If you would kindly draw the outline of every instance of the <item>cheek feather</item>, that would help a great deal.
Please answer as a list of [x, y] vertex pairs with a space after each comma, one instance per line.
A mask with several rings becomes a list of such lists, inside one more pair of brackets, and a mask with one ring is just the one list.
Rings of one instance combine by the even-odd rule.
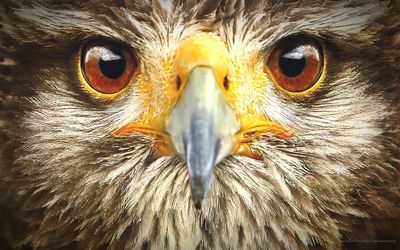
[[279, 124], [272, 122], [267, 123], [267, 125], [264, 123], [252, 128], [238, 133], [235, 138], [234, 148], [232, 150], [232, 154], [235, 155], [245, 156], [254, 159], [259, 160], [263, 160], [263, 154], [259, 151], [253, 147], [253, 144], [258, 141], [267, 141], [269, 137], [274, 138], [279, 138], [284, 140], [289, 139], [294, 136], [292, 131], [289, 131]]
[[[34, 2], [13, 4], [5, 14], [13, 18], [0, 18], [6, 33], [29, 52], [10, 49], [10, 53], [23, 57], [35, 53], [31, 46], [59, 52], [80, 39], [91, 37], [112, 37], [140, 49], [141, 65], [132, 80], [120, 94], [95, 93], [91, 85], [81, 86], [81, 92], [72, 86], [84, 82], [83, 71], [76, 77], [71, 77], [71, 68], [51, 59], [34, 57], [19, 70], [11, 89], [24, 88], [32, 92], [32, 96], [21, 98], [16, 94], [10, 120], [5, 120], [6, 153], [13, 152], [10, 181], [5, 184], [18, 191], [11, 198], [13, 202], [22, 196], [24, 219], [29, 225], [27, 235], [17, 235], [35, 248], [72, 247], [126, 249], [215, 249], [289, 249], [318, 247], [332, 249], [340, 248], [343, 240], [360, 233], [361, 239], [375, 238], [367, 233], [375, 227], [368, 219], [383, 218], [395, 221], [398, 214], [398, 163], [397, 91], [383, 92], [387, 85], [396, 90], [398, 83], [388, 75], [397, 67], [387, 58], [390, 53], [378, 43], [388, 45], [379, 32], [386, 29], [384, 16], [370, 30], [367, 26], [385, 11], [387, 3], [354, 1], [343, 3], [328, 1], [311, 7], [304, 1], [278, 4], [262, 1], [202, 1], [127, 1], [123, 7], [91, 1], [61, 5]], [[191, 183], [186, 162], [171, 151], [171, 143], [163, 132], [168, 111], [174, 106], [185, 83], [176, 76], [175, 55], [181, 41], [195, 34], [210, 32], [221, 38], [229, 53], [229, 72], [223, 92], [229, 104], [237, 113], [243, 129], [236, 134], [236, 143], [231, 155], [215, 166], [212, 183], [207, 201], [201, 210], [195, 210], [191, 195]], [[351, 58], [324, 58], [321, 80], [307, 90], [295, 94], [279, 86], [265, 67], [264, 52], [292, 33], [321, 37], [348, 51]], [[365, 39], [354, 43], [356, 35]], [[48, 68], [42, 65], [43, 60], [49, 63]], [[360, 224], [364, 230], [357, 232]], [[7, 171], [7, 164], [0, 164]]]
[[153, 56], [144, 58], [141, 74], [138, 77], [136, 83], [137, 93], [137, 97], [142, 107], [136, 112], [140, 112], [140, 118], [134, 122], [146, 124], [157, 130], [161, 131], [165, 130], [165, 118], [168, 114], [171, 108], [175, 103], [178, 97], [179, 92], [177, 89], [177, 82], [176, 73], [173, 69], [173, 62], [171, 57], [167, 55], [158, 55], [159, 51], [153, 51]]
[[232, 105], [240, 118], [241, 126], [245, 129], [249, 128], [257, 121], [268, 119], [262, 111], [261, 106], [265, 100], [267, 79], [265, 74], [263, 72], [263, 63], [257, 60], [255, 55], [249, 57], [253, 57], [253, 60], [248, 61], [246, 55], [242, 55], [232, 58], [232, 68], [231, 73], [228, 77], [230, 84], [230, 90], [232, 94]]

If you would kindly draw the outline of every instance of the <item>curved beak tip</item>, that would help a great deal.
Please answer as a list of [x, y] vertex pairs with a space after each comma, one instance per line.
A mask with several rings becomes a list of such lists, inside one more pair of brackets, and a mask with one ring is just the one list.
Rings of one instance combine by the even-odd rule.
[[201, 178], [191, 177], [190, 179], [192, 200], [196, 209], [201, 209], [203, 203], [207, 196], [211, 182], [211, 178]]
[[202, 208], [203, 200], [198, 200], [193, 198], [193, 203], [195, 208], [199, 210]]
[[205, 199], [206, 194], [205, 193], [200, 191], [201, 190], [194, 190], [193, 187], [191, 191], [192, 195], [192, 200], [195, 208], [197, 209], [201, 209], [202, 207], [203, 202]]

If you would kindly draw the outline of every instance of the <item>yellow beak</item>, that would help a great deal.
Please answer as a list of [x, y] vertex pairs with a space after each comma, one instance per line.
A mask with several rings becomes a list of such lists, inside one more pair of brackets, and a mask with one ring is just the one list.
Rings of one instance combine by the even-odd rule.
[[206, 196], [210, 186], [213, 170], [216, 165], [229, 155], [232, 149], [235, 135], [239, 129], [239, 124], [234, 113], [225, 98], [221, 88], [226, 80], [229, 67], [224, 45], [211, 35], [203, 34], [188, 39], [183, 42], [177, 54], [176, 62], [178, 75], [183, 81], [183, 92], [166, 123], [166, 130], [170, 135], [175, 149], [187, 162], [193, 200], [196, 207], [199, 208]]
[[225, 100], [219, 88], [213, 71], [211, 67], [198, 66], [193, 69], [188, 78], [184, 92], [172, 113], [166, 127], [176, 150], [187, 162], [191, 184], [192, 196], [196, 207], [200, 207], [207, 194], [209, 188], [214, 167], [228, 155], [232, 149], [234, 136], [238, 130], [239, 126], [235, 118], [235, 114]]

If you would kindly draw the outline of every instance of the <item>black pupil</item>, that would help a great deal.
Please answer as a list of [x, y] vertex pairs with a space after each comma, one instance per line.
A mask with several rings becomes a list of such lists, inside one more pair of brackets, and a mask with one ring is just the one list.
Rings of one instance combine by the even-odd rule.
[[285, 57], [284, 55], [294, 50], [291, 47], [290, 49], [284, 50], [279, 59], [279, 66], [282, 73], [288, 77], [295, 77], [302, 73], [304, 69], [306, 64], [306, 60], [303, 54], [303, 57], [298, 59]]
[[119, 53], [115, 51], [110, 50], [109, 53], [112, 53], [116, 59], [106, 60], [102, 58], [100, 58], [99, 62], [99, 66], [102, 73], [105, 77], [112, 79], [116, 79], [123, 75], [126, 66], [126, 62], [123, 56]]

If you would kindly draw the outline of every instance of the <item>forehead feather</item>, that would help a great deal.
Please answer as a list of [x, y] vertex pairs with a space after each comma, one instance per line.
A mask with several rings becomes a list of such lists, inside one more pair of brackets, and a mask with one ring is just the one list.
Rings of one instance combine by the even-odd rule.
[[240, 25], [240, 20], [246, 24], [243, 31], [258, 34], [257, 38], [261, 39], [265, 36], [276, 39], [291, 33], [307, 32], [316, 35], [327, 33], [342, 37], [352, 35], [361, 31], [378, 18], [384, 15], [388, 9], [386, 1], [368, 1], [364, 2], [354, 1], [339, 2], [335, 1], [324, 1], [317, 5], [311, 1], [295, 1], [276, 3], [268, 1], [203, 1], [199, 4], [194, 1], [179, 1], [157, 0], [155, 1], [116, 1], [106, 2], [90, 1], [82, 3], [75, 1], [64, 4], [60, 4], [53, 1], [25, 1], [15, 4], [2, 3], [10, 10], [2, 23], [6, 32], [12, 36], [19, 37], [24, 36], [24, 40], [29, 42], [45, 40], [54, 41], [53, 39], [72, 39], [78, 36], [86, 37], [97, 36], [111, 37], [134, 44], [146, 39], [166, 39], [167, 35], [177, 29], [181, 32], [194, 26], [204, 29], [213, 29], [217, 30], [223, 27]]

